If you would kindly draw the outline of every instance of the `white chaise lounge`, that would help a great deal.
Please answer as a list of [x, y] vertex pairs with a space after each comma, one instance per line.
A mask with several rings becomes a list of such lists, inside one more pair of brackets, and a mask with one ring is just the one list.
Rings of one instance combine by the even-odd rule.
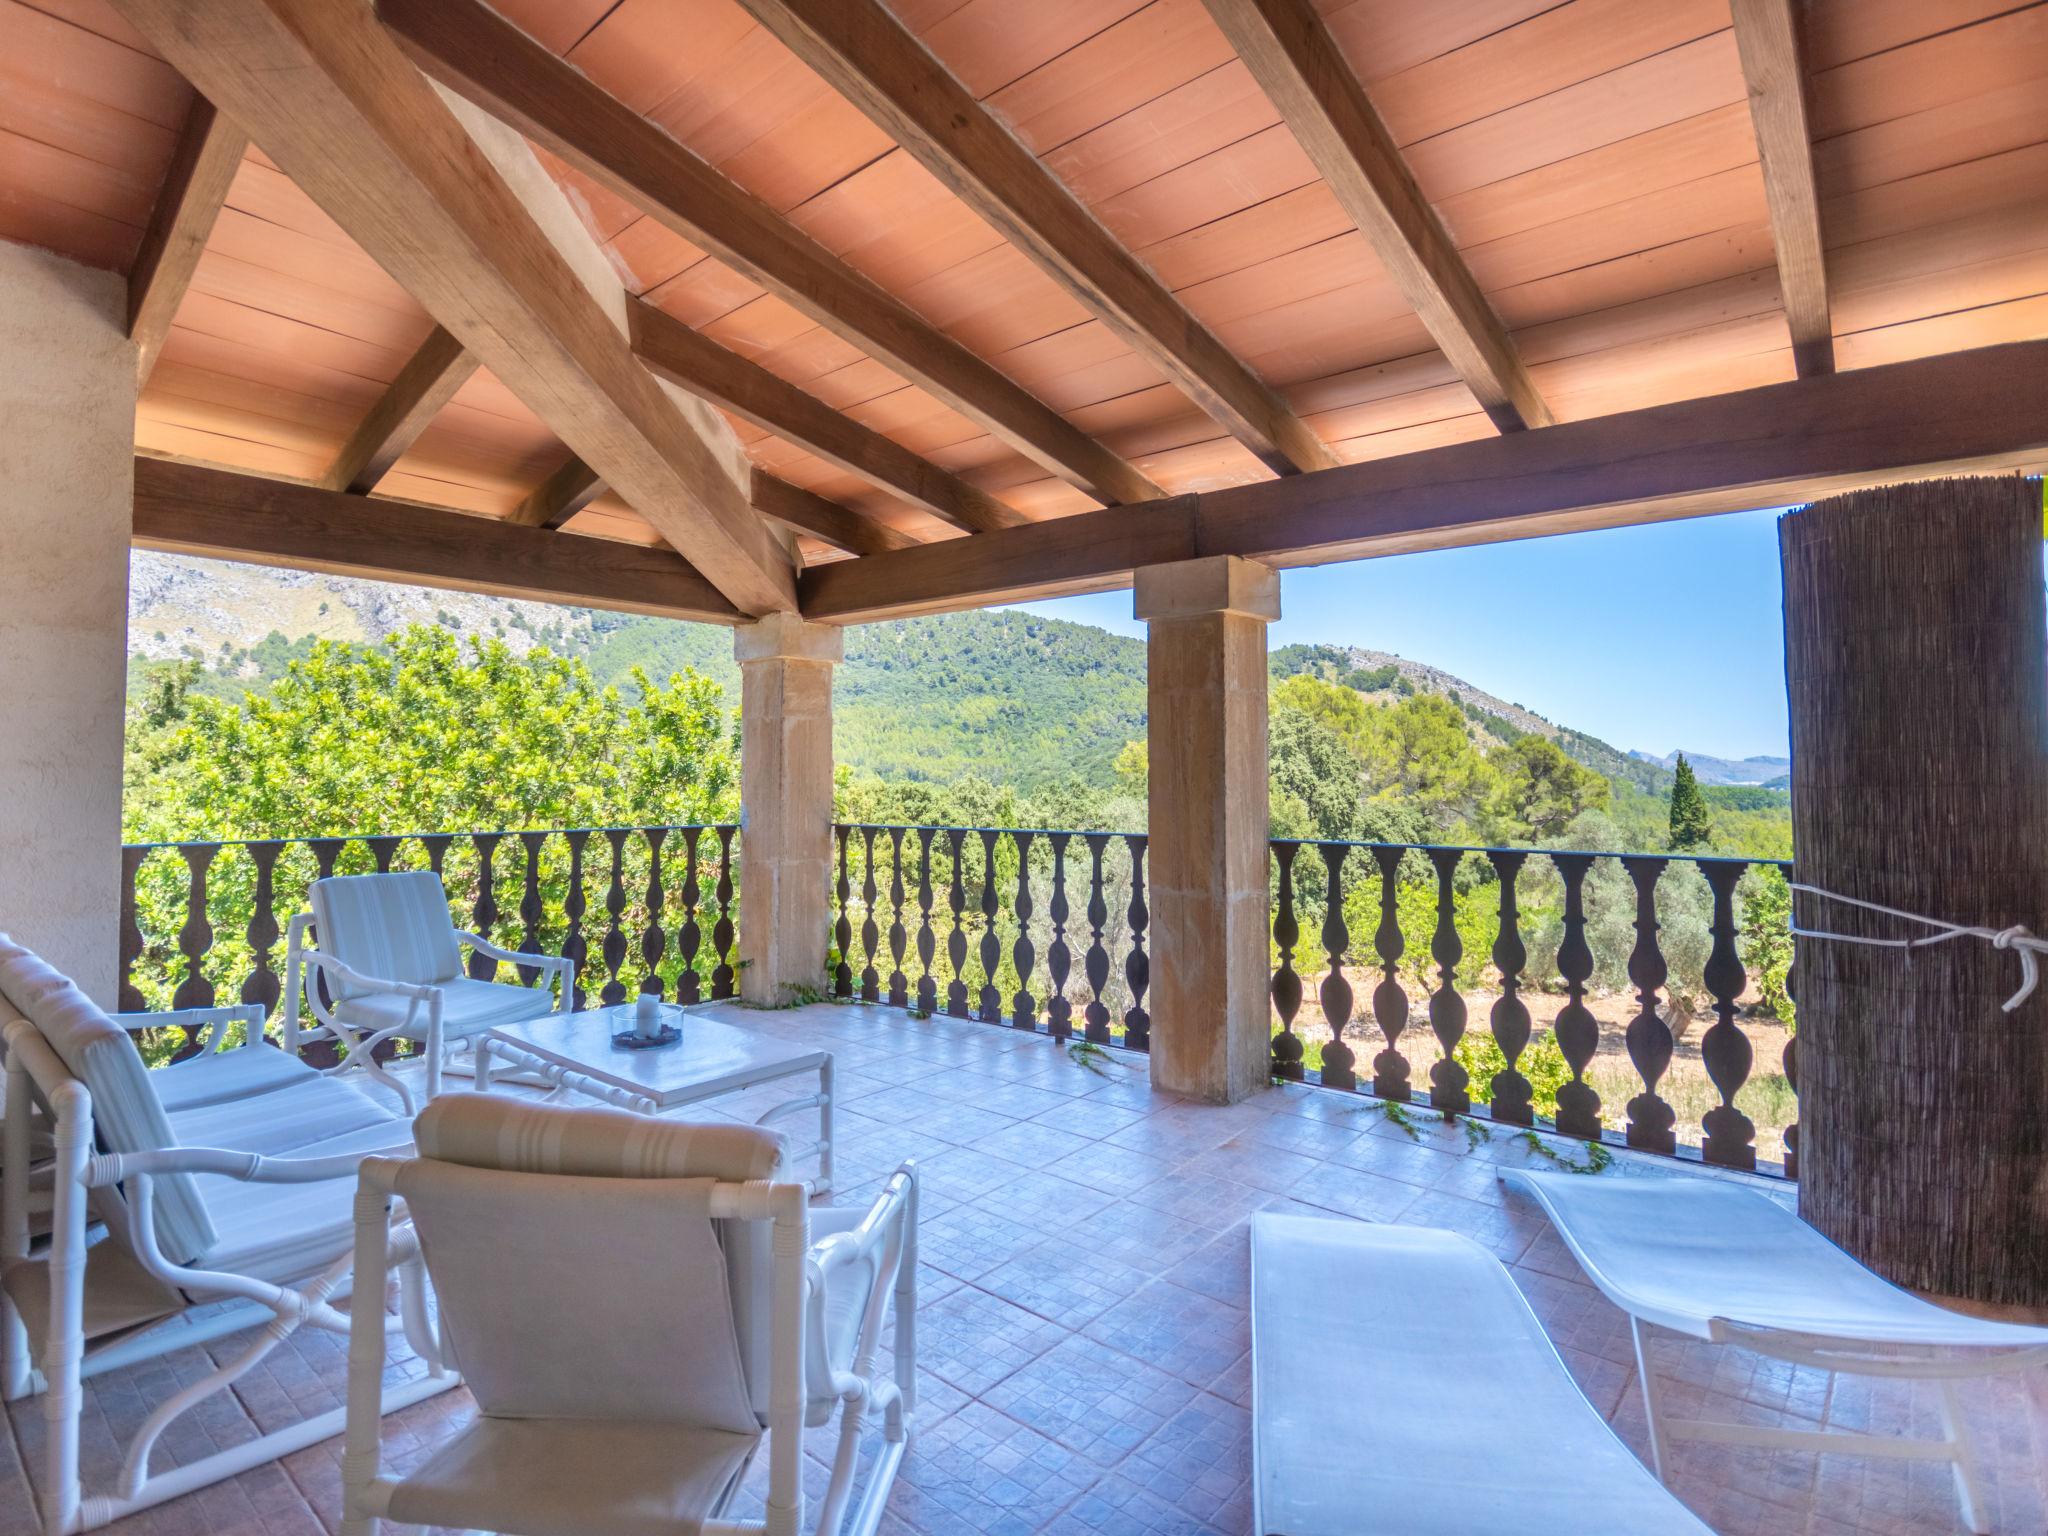
[[[1667, 1477], [1671, 1439], [1686, 1438], [1755, 1448], [1950, 1462], [1965, 1522], [1973, 1533], [1990, 1531], [1975, 1455], [1954, 1382], [2048, 1362], [2048, 1329], [1972, 1318], [1932, 1304], [1881, 1279], [1798, 1217], [1758, 1191], [1700, 1178], [1587, 1178], [1561, 1173], [1503, 1169], [1501, 1183], [1536, 1200], [1593, 1284], [1630, 1317], [1655, 1469]], [[1642, 1335], [1645, 1323], [1711, 1342], [1732, 1344], [1784, 1361], [1851, 1375], [1925, 1379], [1939, 1383], [1946, 1434], [1939, 1440], [1667, 1418]]]
[[1584, 1397], [1503, 1265], [1468, 1238], [1442, 1231], [1259, 1212], [1252, 1223], [1253, 1478], [1255, 1536], [1468, 1536], [1474, 1532], [1570, 1533], [1583, 1536], [1712, 1536], [1708, 1528], [1652, 1477]]
[[[45, 1536], [71, 1536], [335, 1435], [344, 1417], [337, 1409], [172, 1469], [150, 1473], [150, 1451], [177, 1417], [228, 1388], [302, 1324], [346, 1332], [349, 1319], [331, 1304], [349, 1293], [356, 1172], [366, 1155], [409, 1151], [410, 1122], [353, 1087], [311, 1070], [258, 1039], [163, 1070], [147, 1071], [128, 1031], [166, 1022], [224, 1023], [217, 1015], [126, 1015], [118, 1024], [31, 952], [0, 935], [0, 1031], [6, 1051], [5, 1142], [0, 1161], [0, 1382], [9, 1401], [43, 1393], [47, 1425], [39, 1513]], [[84, 1378], [249, 1329], [260, 1329], [240, 1353], [156, 1402], [128, 1442], [111, 1490], [87, 1494], [79, 1470]], [[446, 1389], [455, 1378], [427, 1371], [385, 1393], [387, 1410]], [[424, 1339], [425, 1304], [415, 1282], [406, 1312], [409, 1336]]]

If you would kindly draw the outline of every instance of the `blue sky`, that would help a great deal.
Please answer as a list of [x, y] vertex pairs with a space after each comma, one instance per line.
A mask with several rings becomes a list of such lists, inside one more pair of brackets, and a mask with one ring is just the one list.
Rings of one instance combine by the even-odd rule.
[[[1678, 748], [1732, 758], [1787, 751], [1777, 509], [1371, 560], [1283, 572], [1283, 619], [1271, 630], [1271, 644], [1323, 642], [1363, 645], [1439, 666], [1496, 695], [1624, 748], [1663, 752]], [[1032, 611], [1142, 636], [1125, 591], [1021, 605]]]

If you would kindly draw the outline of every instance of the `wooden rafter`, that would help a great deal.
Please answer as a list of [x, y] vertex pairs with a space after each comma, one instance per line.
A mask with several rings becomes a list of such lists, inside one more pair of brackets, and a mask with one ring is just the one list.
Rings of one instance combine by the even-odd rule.
[[786, 548], [748, 504], [729, 433], [719, 442], [635, 360], [616, 316], [621, 296], [617, 278], [528, 147], [500, 125], [457, 115], [363, 6], [317, 0], [115, 0], [125, 19], [254, 138], [287, 175], [609, 483], [738, 608], [756, 614], [787, 609], [794, 601], [794, 571]]
[[2048, 462], [2048, 341], [2032, 341], [1861, 369], [1449, 446], [1293, 478], [1185, 496], [1112, 515], [1090, 513], [815, 569], [802, 577], [806, 617], [847, 623], [1120, 585], [1140, 566], [1226, 553], [1293, 566], [1786, 504], [1866, 484], [1971, 471], [2037, 470]]
[[608, 488], [600, 476], [580, 459], [573, 455], [528, 495], [507, 519], [522, 526], [557, 529], [596, 500]]
[[811, 239], [765, 204], [744, 192], [681, 144], [477, 0], [380, 0], [376, 13], [428, 74], [525, 134], [671, 230], [705, 250], [989, 431], [1050, 472], [1106, 504], [1144, 501], [1164, 494], [1143, 474]]
[[1311, 0], [1205, 0], [1208, 9], [1428, 331], [1500, 432], [1549, 425], [1553, 418], [1509, 336], [1431, 207]]
[[871, 555], [914, 546], [921, 540], [757, 468], [751, 476], [751, 501], [757, 511], [852, 555]]
[[654, 372], [688, 391], [965, 530], [975, 532], [1021, 523], [1024, 517], [992, 495], [905, 448], [642, 300], [629, 305], [629, 329], [635, 351]]
[[1798, 373], [1801, 377], [1832, 373], [1835, 365], [1829, 289], [1797, 19], [1791, 0], [1733, 0], [1732, 16], [1760, 158], [1786, 316]]
[[327, 488], [365, 495], [371, 492], [478, 367], [477, 360], [445, 329], [437, 325], [410, 359], [344, 445], [320, 483]]
[[1330, 467], [1341, 461], [1276, 392], [1241, 362], [1048, 170], [877, 0], [740, 0], [749, 12], [1089, 310], [1098, 316], [1272, 470], [1279, 474]]
[[137, 348], [137, 385], [146, 382], [233, 182], [248, 143], [248, 138], [203, 95], [194, 96], [128, 280], [128, 330]]
[[152, 549], [546, 601], [574, 603], [716, 623], [737, 623], [743, 616], [681, 557], [666, 549], [521, 527], [509, 522], [165, 460], [135, 459], [134, 543]]

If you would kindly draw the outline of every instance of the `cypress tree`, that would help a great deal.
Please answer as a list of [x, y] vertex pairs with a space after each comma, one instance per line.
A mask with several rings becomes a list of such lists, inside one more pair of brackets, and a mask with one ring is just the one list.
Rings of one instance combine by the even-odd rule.
[[1695, 848], [1707, 842], [1710, 830], [1709, 810], [1692, 766], [1681, 752], [1677, 760], [1670, 804], [1669, 821], [1670, 842], [1673, 849], [1680, 850]]

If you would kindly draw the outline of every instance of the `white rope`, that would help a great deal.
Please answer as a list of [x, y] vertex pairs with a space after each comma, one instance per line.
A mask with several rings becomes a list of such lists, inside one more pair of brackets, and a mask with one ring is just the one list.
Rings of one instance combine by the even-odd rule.
[[1988, 941], [1995, 950], [2014, 952], [2021, 964], [2021, 987], [2002, 1004], [2003, 1012], [2012, 1013], [2034, 993], [2039, 979], [2039, 954], [2048, 953], [2048, 941], [2033, 935], [2026, 926], [2017, 924], [2001, 929], [1952, 923], [1792, 881], [1793, 891], [1875, 912], [1940, 930], [1933, 934], [1917, 938], [1876, 938], [1803, 928], [1794, 920], [1789, 929], [1795, 937], [1898, 949], [1906, 952], [1909, 962], [1913, 950], [1966, 937]]

